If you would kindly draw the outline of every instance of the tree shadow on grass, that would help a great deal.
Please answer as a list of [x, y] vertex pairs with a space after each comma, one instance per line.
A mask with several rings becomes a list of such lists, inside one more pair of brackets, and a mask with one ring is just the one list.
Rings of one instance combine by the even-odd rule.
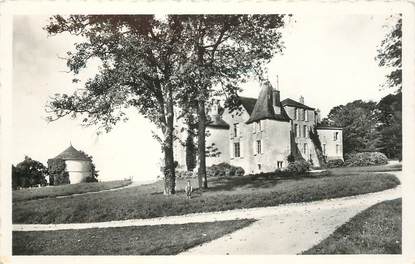
[[270, 188], [274, 187], [280, 183], [285, 180], [274, 176], [249, 175], [247, 176], [225, 177], [221, 178], [217, 178], [211, 181], [211, 184], [208, 191], [231, 191], [239, 189], [261, 189]]

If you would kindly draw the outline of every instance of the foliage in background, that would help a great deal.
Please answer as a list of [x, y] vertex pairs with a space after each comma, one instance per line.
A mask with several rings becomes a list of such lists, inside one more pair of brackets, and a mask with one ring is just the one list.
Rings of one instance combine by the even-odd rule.
[[53, 158], [55, 159], [50, 159], [47, 161], [48, 165], [48, 171], [50, 178], [50, 185], [57, 185], [68, 184], [70, 183], [68, 171], [67, 173], [66, 168], [66, 164], [64, 160], [62, 159], [56, 158], [58, 159]]
[[90, 163], [90, 168], [91, 176], [86, 178], [86, 182], [98, 182], [97, 178], [98, 176], [98, 172], [100, 171], [96, 170], [96, 169], [95, 165], [93, 161], [93, 157], [84, 152], [85, 151], [79, 150], [79, 152], [80, 152], [87, 158]]
[[328, 117], [322, 120], [321, 125], [326, 126], [337, 126], [343, 128], [343, 147], [344, 153], [367, 151], [374, 151], [378, 150], [377, 146], [380, 139], [378, 129], [377, 131], [377, 126], [376, 103], [371, 101], [367, 102], [361, 100], [357, 100], [345, 105], [340, 105], [332, 108], [328, 115]]
[[370, 101], [366, 102], [359, 100], [354, 101], [345, 105], [340, 105], [332, 108], [327, 118], [323, 119], [320, 125], [327, 126], [338, 126], [343, 128], [343, 144], [344, 154], [356, 152], [370, 152], [379, 151], [387, 155], [388, 158], [401, 160], [402, 150], [402, 92], [394, 94], [390, 94], [381, 99], [378, 103]]
[[397, 19], [396, 23], [390, 28], [390, 30], [382, 41], [379, 47], [377, 56], [375, 58], [379, 66], [386, 68], [389, 72], [386, 77], [387, 79], [386, 83], [383, 86], [387, 88], [391, 88], [396, 90], [400, 92], [402, 88], [402, 13], [397, 16], [391, 16], [390, 20], [391, 19]]
[[402, 160], [402, 92], [400, 91], [395, 94], [390, 94], [381, 99], [377, 105], [378, 113], [378, 130], [380, 134], [380, 141], [378, 145], [379, 150], [383, 153], [390, 158], [397, 158], [398, 160]]
[[24, 160], [15, 166], [12, 165], [12, 189], [32, 187], [39, 185], [45, 185], [46, 181], [45, 177], [48, 173], [47, 169], [41, 162], [34, 160], [27, 156], [25, 156]]

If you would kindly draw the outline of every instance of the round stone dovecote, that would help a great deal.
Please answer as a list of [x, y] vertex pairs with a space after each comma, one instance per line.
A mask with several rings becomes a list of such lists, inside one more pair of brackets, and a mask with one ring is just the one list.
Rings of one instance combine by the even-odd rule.
[[91, 163], [87, 156], [83, 153], [77, 150], [71, 145], [61, 153], [54, 158], [56, 159], [60, 159], [65, 160], [66, 168], [67, 173], [68, 171], [70, 184], [85, 182], [87, 177], [91, 177]]

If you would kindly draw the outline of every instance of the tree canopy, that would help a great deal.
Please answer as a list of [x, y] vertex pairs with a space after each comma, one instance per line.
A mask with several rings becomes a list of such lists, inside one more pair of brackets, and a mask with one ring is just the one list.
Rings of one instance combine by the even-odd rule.
[[379, 47], [378, 52], [376, 59], [380, 67], [384, 67], [388, 69], [387, 80], [384, 86], [391, 88], [396, 88], [399, 92], [402, 88], [402, 15], [399, 13], [396, 23], [392, 26], [390, 30], [382, 41]]
[[[170, 15], [163, 17], [156, 17], [152, 15], [72, 15], [65, 17], [56, 15], [45, 28], [52, 35], [66, 32], [83, 37], [83, 41], [75, 45], [75, 53], [68, 52], [67, 63], [69, 70], [76, 76], [93, 58], [101, 62], [97, 74], [71, 95], [59, 94], [52, 97], [46, 107], [51, 121], [67, 116], [74, 118], [82, 115], [82, 125], [98, 125], [99, 129], [107, 132], [120, 121], [126, 121], [125, 108], [136, 108], [138, 112], [158, 126], [162, 132], [162, 137], [155, 134], [155, 138], [161, 143], [164, 154], [165, 194], [174, 194], [175, 179], [173, 153], [174, 121], [174, 108], [188, 109], [197, 106], [198, 112], [198, 148], [201, 172], [205, 175], [204, 157], [205, 153], [205, 105], [207, 98], [215, 94], [215, 85], [221, 88], [220, 94], [236, 95], [239, 90], [237, 83], [244, 80], [249, 72], [261, 73], [265, 62], [269, 61], [274, 53], [282, 49], [278, 28], [284, 26], [283, 15]], [[73, 78], [74, 85], [79, 84], [79, 79]]]
[[46, 181], [45, 177], [47, 174], [47, 169], [41, 162], [34, 160], [27, 156], [25, 156], [24, 160], [16, 165], [17, 166], [12, 165], [12, 185], [13, 189], [20, 187], [24, 188], [37, 186], [38, 185], [45, 185]]

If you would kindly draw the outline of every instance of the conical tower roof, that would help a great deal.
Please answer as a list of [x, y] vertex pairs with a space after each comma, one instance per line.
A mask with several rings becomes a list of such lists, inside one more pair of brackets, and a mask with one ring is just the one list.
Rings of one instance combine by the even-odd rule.
[[262, 88], [260, 92], [259, 96], [256, 102], [249, 119], [246, 123], [248, 124], [262, 120], [267, 119], [282, 121], [289, 121], [289, 118], [281, 104], [278, 105], [281, 109], [281, 113], [277, 114], [275, 113], [273, 105], [273, 88], [270, 82], [268, 80], [262, 84]]
[[88, 161], [88, 158], [81, 152], [77, 150], [71, 145], [61, 153], [55, 157], [55, 159], [72, 160], [83, 160]]
[[254, 122], [264, 119], [275, 119], [275, 114], [272, 103], [272, 87], [271, 85], [268, 81], [262, 84], [262, 88], [251, 115], [249, 119], [246, 123], [248, 124]]

